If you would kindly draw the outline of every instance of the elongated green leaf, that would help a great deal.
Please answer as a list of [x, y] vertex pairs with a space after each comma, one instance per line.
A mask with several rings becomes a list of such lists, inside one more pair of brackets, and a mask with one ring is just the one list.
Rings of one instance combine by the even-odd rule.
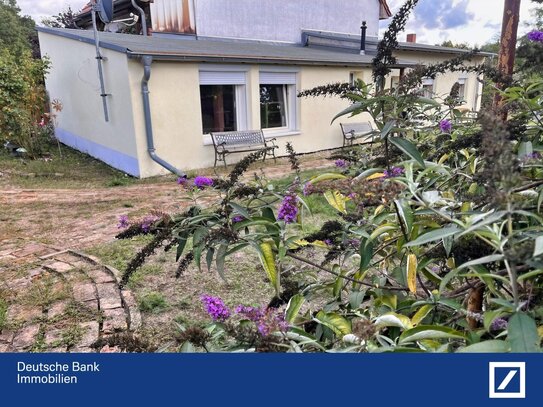
[[409, 242], [405, 244], [406, 247], [419, 246], [428, 243], [443, 239], [444, 238], [452, 236], [460, 232], [459, 228], [455, 226], [450, 226], [445, 228], [433, 230], [420, 236], [413, 241]]
[[176, 255], [176, 261], [177, 263], [182, 256], [187, 242], [187, 238], [186, 236], [182, 236], [184, 237], [179, 238], [178, 243]]
[[536, 257], [543, 254], [543, 236], [538, 236], [535, 240], [535, 244], [533, 257]]
[[206, 256], [206, 262], [208, 271], [210, 271], [211, 265], [213, 260], [215, 249], [212, 247], [208, 249]]
[[433, 325], [420, 325], [402, 333], [400, 337], [400, 344], [406, 344], [404, 343], [414, 342], [425, 339], [465, 339], [465, 336], [460, 332], [448, 327]]
[[517, 281], [520, 282], [531, 279], [542, 274], [543, 274], [543, 269], [538, 269], [524, 274], [519, 277], [518, 277]]
[[508, 330], [508, 338], [511, 345], [511, 351], [514, 353], [535, 353], [541, 352], [540, 342], [541, 340], [538, 333], [535, 321], [529, 315], [522, 313], [516, 313], [509, 319]]
[[315, 320], [318, 322], [332, 330], [337, 336], [342, 337], [346, 335], [351, 333], [351, 325], [349, 321], [343, 317], [337, 314], [333, 313], [326, 313], [323, 311], [321, 311], [316, 315]]
[[417, 311], [417, 312], [411, 319], [411, 321], [414, 326], [419, 325], [426, 316], [434, 309], [433, 305], [428, 304], [423, 306]]
[[340, 265], [336, 265], [333, 267], [333, 271], [339, 275], [336, 279], [333, 289], [333, 296], [336, 297], [340, 298], [341, 296], [342, 289], [345, 282], [344, 278], [346, 274], [346, 270], [341, 270]]
[[532, 154], [533, 152], [533, 145], [531, 141], [526, 141], [528, 142], [521, 142], [518, 151], [518, 158], [522, 160], [523, 159], [527, 156]]
[[393, 120], [387, 122], [381, 131], [381, 135], [380, 133], [381, 139], [383, 139], [388, 136], [391, 131], [394, 127], [396, 122]]
[[247, 219], [250, 218], [250, 215], [247, 209], [236, 203], [232, 202], [229, 203], [229, 204], [235, 212]]
[[309, 181], [311, 184], [315, 184], [326, 181], [346, 179], [347, 178], [345, 175], [337, 173], [325, 173], [313, 178]]
[[339, 113], [333, 118], [331, 123], [332, 123], [337, 119], [341, 117], [346, 115], [355, 113], [364, 109], [366, 104], [361, 102], [358, 102], [354, 103], [350, 106]]
[[506, 353], [510, 351], [510, 345], [507, 341], [495, 340], [488, 340], [465, 347], [458, 350], [457, 353]]
[[368, 241], [367, 239], [363, 238], [360, 243], [359, 252], [361, 258], [360, 262], [359, 271], [362, 272], [369, 266], [373, 257], [373, 252], [374, 246], [372, 241]]
[[404, 153], [416, 161], [424, 168], [426, 167], [424, 160], [414, 144], [407, 140], [402, 138], [394, 137], [389, 137], [390, 142]]
[[494, 262], [500, 261], [504, 259], [504, 256], [500, 254], [495, 254], [497, 255], [492, 255], [483, 257], [469, 262], [464, 263], [457, 268], [457, 270], [460, 270], [474, 266]]
[[226, 253], [228, 249], [228, 245], [226, 244], [221, 244], [217, 252], [216, 260], [216, 264], [217, 270], [221, 278], [225, 281], [226, 281], [224, 270], [225, 261]]
[[305, 302], [305, 297], [301, 294], [297, 294], [291, 298], [287, 306], [286, 313], [286, 321], [292, 324], [295, 320], [301, 308]]
[[413, 213], [408, 203], [404, 200], [395, 200], [394, 202], [399, 214], [400, 220], [404, 226], [408, 236], [410, 236], [412, 230], [413, 224]]

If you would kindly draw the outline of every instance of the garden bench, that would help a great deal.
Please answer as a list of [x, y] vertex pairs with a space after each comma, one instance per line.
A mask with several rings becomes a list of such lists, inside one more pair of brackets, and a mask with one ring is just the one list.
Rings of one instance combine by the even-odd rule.
[[374, 132], [373, 125], [369, 122], [361, 122], [357, 123], [340, 123], [343, 135], [343, 148], [347, 145], [352, 146], [357, 139], [364, 139], [363, 143], [373, 140], [372, 136]]
[[275, 143], [275, 138], [266, 140], [262, 130], [249, 130], [247, 131], [211, 132], [211, 137], [213, 142], [215, 153], [215, 160], [214, 167], [216, 167], [218, 161], [223, 161], [225, 168], [226, 166], [226, 155], [234, 153], [253, 152], [265, 149], [263, 160], [264, 162], [268, 155], [272, 155], [276, 163], [275, 149], [279, 147]]

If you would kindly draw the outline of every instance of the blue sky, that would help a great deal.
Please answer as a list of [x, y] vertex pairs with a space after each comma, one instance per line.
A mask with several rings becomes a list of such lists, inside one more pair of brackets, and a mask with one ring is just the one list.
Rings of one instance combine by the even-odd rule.
[[[501, 29], [501, 23], [503, 12], [503, 0], [420, 0], [414, 15], [410, 20], [407, 27], [406, 33], [416, 33], [420, 42], [434, 44], [450, 39], [454, 42], [466, 42], [472, 45], [481, 45], [498, 36]], [[24, 14], [31, 15], [38, 23], [43, 17], [58, 13], [70, 4], [75, 11], [81, 8], [88, 2], [85, 0], [17, 0]], [[524, 33], [530, 31], [528, 23], [531, 17], [529, 11], [533, 4], [528, 0], [523, 0], [522, 4], [520, 32]], [[404, 0], [388, 0], [393, 12], [397, 11]], [[382, 24], [383, 29], [387, 26], [386, 20]], [[400, 39], [405, 40], [405, 33]]]

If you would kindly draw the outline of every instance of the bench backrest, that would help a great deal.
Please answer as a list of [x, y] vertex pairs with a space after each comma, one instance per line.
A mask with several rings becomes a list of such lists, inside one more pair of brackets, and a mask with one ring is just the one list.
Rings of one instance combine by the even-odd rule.
[[241, 131], [219, 132], [212, 132], [211, 135], [213, 142], [215, 146], [221, 145], [226, 147], [231, 146], [261, 145], [265, 147], [265, 139], [262, 130], [250, 130], [246, 131]]
[[358, 123], [341, 123], [341, 127], [344, 135], [350, 135], [354, 133], [356, 135], [361, 135], [369, 133], [373, 131], [373, 128], [370, 122], [362, 122]]

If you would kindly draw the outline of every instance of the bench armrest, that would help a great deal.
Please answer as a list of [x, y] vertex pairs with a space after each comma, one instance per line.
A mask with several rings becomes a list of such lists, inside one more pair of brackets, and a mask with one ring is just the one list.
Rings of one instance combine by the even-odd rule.
[[[276, 138], [271, 138], [264, 141], [265, 147], [273, 148], [274, 149], [279, 147], [275, 144]], [[270, 144], [272, 145], [268, 145], [268, 143]]]

